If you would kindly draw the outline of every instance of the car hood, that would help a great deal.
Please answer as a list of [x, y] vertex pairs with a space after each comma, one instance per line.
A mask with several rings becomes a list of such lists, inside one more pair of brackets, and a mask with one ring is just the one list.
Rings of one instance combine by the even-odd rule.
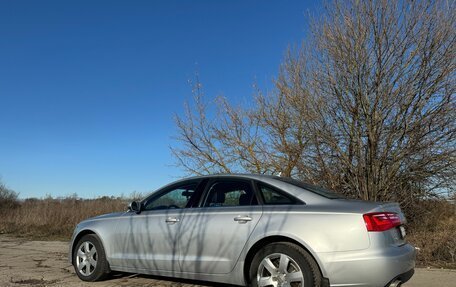
[[108, 219], [117, 217], [121, 216], [126, 213], [124, 212], [113, 212], [115, 213], [110, 213], [97, 216], [89, 218], [83, 221], [90, 221], [95, 220]]

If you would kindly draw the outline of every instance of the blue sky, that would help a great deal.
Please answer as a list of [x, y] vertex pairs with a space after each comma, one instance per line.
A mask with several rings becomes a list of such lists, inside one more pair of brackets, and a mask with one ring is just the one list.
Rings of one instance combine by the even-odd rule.
[[252, 83], [256, 82], [264, 89], [270, 87], [287, 46], [299, 42], [306, 36], [306, 12], [318, 13], [319, 2], [305, 1], [79, 1], [0, 1], [0, 178], [3, 183], [20, 194], [20, 198], [69, 195], [74, 193], [87, 198], [109, 195], [129, 194], [134, 191], [146, 193], [182, 176], [185, 172], [175, 166], [168, 146], [177, 144], [172, 138], [176, 132], [173, 117], [182, 112], [184, 102], [192, 99], [190, 81], [198, 70], [208, 99], [221, 94], [234, 101], [249, 99], [253, 93]]

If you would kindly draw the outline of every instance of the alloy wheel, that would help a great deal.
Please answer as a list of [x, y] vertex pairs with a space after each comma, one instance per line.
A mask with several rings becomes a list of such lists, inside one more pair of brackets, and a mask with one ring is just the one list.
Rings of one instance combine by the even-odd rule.
[[80, 245], [77, 252], [76, 261], [77, 268], [79, 272], [80, 273], [84, 276], [89, 276], [94, 272], [97, 265], [98, 256], [97, 251], [95, 246], [92, 242], [88, 241], [86, 241], [81, 244]]
[[257, 273], [257, 278], [258, 286], [261, 287], [271, 286], [276, 287], [304, 287], [304, 276], [301, 269], [295, 260], [294, 260], [289, 256], [285, 254], [280, 253], [276, 253], [267, 256], [260, 262]]

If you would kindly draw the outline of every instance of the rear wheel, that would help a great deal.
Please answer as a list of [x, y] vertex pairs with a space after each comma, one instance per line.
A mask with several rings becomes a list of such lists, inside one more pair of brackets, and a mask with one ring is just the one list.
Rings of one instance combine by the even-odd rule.
[[89, 234], [82, 237], [78, 242], [74, 250], [73, 257], [73, 265], [75, 269], [76, 273], [81, 280], [86, 281], [97, 281], [101, 280], [105, 278], [109, 272], [109, 269], [104, 250], [102, 245], [98, 237], [94, 234]]
[[317, 265], [309, 253], [300, 247], [294, 244], [286, 242], [279, 242], [270, 244], [259, 250], [254, 257], [250, 266], [249, 278], [252, 287], [320, 287], [321, 283], [321, 274]]

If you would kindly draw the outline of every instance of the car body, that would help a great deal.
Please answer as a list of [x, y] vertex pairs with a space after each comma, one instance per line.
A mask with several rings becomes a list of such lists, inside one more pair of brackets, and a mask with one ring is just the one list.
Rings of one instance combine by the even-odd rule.
[[[269, 286], [397, 286], [406, 281], [413, 275], [415, 260], [415, 249], [405, 241], [404, 225], [406, 220], [397, 203], [380, 203], [346, 199], [320, 188], [292, 179], [272, 176], [235, 174], [202, 176], [181, 180], [165, 186], [138, 203], [134, 202], [128, 211], [104, 215], [84, 220], [76, 226], [70, 245], [69, 258], [81, 280], [92, 281], [99, 278], [85, 277], [84, 270], [88, 273], [96, 268], [87, 263], [90, 259], [101, 267], [101, 256], [105, 256], [104, 273], [112, 270], [209, 281], [238, 285]], [[102, 251], [97, 257], [98, 263], [89, 255], [91, 248], [82, 238], [89, 235], [93, 237]], [[277, 273], [283, 260], [287, 264], [283, 274]], [[291, 284], [291, 277], [300, 275], [299, 282]], [[265, 262], [278, 262], [268, 267]]]

